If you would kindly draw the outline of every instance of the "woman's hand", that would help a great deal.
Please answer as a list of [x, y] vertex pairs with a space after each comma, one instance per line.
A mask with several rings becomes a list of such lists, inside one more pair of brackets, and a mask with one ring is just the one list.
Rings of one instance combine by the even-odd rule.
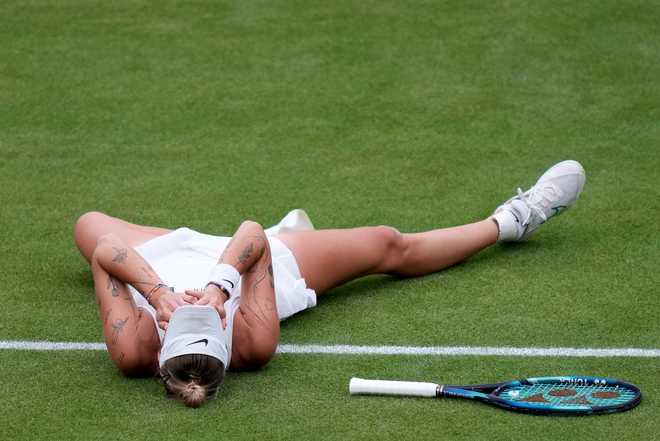
[[208, 285], [203, 291], [193, 290], [185, 290], [186, 300], [195, 305], [207, 305], [216, 309], [220, 316], [223, 328], [226, 328], [226, 313], [224, 308], [224, 304], [228, 299], [227, 294], [214, 285]]
[[172, 314], [178, 307], [188, 304], [193, 303], [196, 299], [181, 293], [176, 293], [163, 290], [153, 301], [152, 305], [156, 310], [156, 319], [158, 324], [162, 329], [167, 330], [168, 324]]

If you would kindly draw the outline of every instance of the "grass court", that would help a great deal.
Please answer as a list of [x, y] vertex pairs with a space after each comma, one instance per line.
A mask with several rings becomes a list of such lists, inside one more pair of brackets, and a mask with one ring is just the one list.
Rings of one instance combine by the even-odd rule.
[[[389, 224], [407, 233], [483, 219], [519, 187], [528, 188], [547, 167], [563, 159], [578, 159], [587, 171], [587, 183], [578, 205], [540, 229], [527, 244], [498, 245], [445, 272], [410, 281], [373, 276], [344, 286], [320, 299], [319, 306], [282, 323], [282, 344], [619, 348], [659, 348], [660, 169], [660, 4], [650, 1], [259, 1], [152, 1], [8, 0], [0, 3], [0, 300], [0, 341], [102, 342], [90, 271], [72, 243], [72, 225], [81, 213], [97, 209], [134, 222], [172, 228], [187, 226], [208, 233], [230, 235], [245, 217], [271, 226], [293, 207], [305, 208], [318, 228]], [[166, 398], [158, 381], [122, 378], [103, 351], [32, 351], [0, 349], [0, 440], [224, 439], [533, 440], [585, 439], [618, 440], [654, 439], [660, 431], [660, 357], [641, 358], [352, 355], [279, 354], [260, 372], [229, 375], [217, 399], [194, 411]], [[352, 376], [470, 384], [555, 374], [610, 376], [636, 383], [645, 395], [640, 407], [624, 414], [584, 418], [553, 418], [519, 415], [471, 402], [348, 396], [348, 380]]]

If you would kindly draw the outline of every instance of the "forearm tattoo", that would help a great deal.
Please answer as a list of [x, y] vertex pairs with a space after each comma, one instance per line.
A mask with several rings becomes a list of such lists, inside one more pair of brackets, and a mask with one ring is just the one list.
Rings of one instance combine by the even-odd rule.
[[112, 260], [113, 262], [122, 264], [128, 257], [128, 252], [127, 248], [122, 248], [112, 247], [115, 251], [115, 255]]

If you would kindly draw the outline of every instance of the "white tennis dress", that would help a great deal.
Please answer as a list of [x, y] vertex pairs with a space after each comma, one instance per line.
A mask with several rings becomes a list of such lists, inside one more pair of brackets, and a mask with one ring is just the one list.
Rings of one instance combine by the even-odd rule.
[[[173, 288], [177, 292], [183, 292], [187, 289], [201, 289], [205, 287], [211, 272], [231, 238], [205, 234], [186, 228], [181, 228], [153, 239], [134, 249], [150, 264], [165, 284]], [[304, 280], [301, 276], [297, 263], [293, 255], [283, 242], [273, 236], [281, 232], [312, 230], [314, 228], [306, 213], [302, 210], [297, 209], [290, 212], [276, 225], [266, 230], [271, 250], [277, 307], [279, 318], [283, 320], [296, 313], [316, 305], [316, 294], [314, 290], [307, 288]], [[231, 342], [233, 331], [233, 320], [240, 301], [241, 285], [240, 280], [232, 297], [225, 303], [229, 352], [231, 355]], [[129, 285], [130, 291], [137, 306], [143, 308], [151, 314], [162, 342], [165, 333], [156, 323], [156, 311], [136, 289]]]

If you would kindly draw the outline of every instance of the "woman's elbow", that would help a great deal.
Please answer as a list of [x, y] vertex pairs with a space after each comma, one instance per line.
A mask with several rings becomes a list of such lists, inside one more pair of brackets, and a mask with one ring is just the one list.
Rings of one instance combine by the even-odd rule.
[[262, 339], [254, 344], [251, 353], [250, 360], [250, 364], [257, 368], [262, 367], [268, 364], [274, 356], [276, 352], [277, 348], [277, 339], [267, 338], [269, 339]]

